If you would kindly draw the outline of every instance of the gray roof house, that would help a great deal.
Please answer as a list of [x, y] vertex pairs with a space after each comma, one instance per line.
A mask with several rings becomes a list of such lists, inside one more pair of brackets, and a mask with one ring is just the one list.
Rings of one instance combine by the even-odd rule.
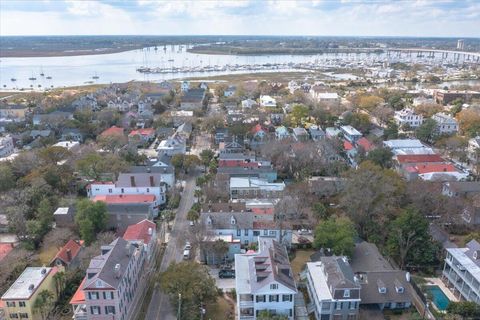
[[115, 229], [119, 234], [123, 234], [124, 231], [131, 225], [136, 224], [141, 221], [146, 219], [153, 220], [154, 216], [152, 208], [150, 203], [108, 203], [107, 206], [108, 217], [107, 226], [108, 229]]

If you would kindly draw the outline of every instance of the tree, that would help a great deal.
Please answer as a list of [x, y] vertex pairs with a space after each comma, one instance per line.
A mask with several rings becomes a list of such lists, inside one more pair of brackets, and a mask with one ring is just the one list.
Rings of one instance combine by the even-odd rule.
[[201, 164], [202, 163], [199, 157], [195, 155], [185, 155], [184, 158], [183, 163], [183, 167], [186, 173], [193, 168]]
[[355, 244], [354, 240], [357, 234], [353, 222], [349, 219], [345, 217], [331, 217], [318, 225], [315, 231], [314, 247], [317, 248], [331, 249], [335, 255], [343, 255], [350, 256], [353, 254], [354, 244]]
[[358, 106], [363, 109], [369, 110], [373, 110], [374, 109], [382, 103], [385, 101], [381, 98], [377, 96], [371, 95], [365, 95], [360, 97]]
[[466, 319], [476, 319], [480, 318], [480, 306], [474, 302], [465, 301], [457, 302], [451, 301], [448, 305], [446, 311], [450, 314], [458, 315]]
[[66, 160], [71, 154], [71, 152], [67, 149], [63, 147], [57, 146], [48, 146], [50, 147], [43, 148], [38, 151], [38, 156], [42, 163], [46, 165], [56, 165], [63, 160]]
[[97, 141], [100, 146], [104, 149], [110, 152], [115, 153], [119, 151], [120, 149], [126, 145], [128, 141], [126, 136], [122, 134], [113, 134], [109, 135], [101, 135], [97, 137]]
[[97, 180], [101, 178], [102, 174], [108, 173], [112, 173], [116, 176], [122, 171], [128, 167], [128, 163], [117, 155], [111, 154], [101, 155], [96, 152], [90, 152], [84, 156], [76, 162], [76, 166], [79, 171], [82, 175], [91, 179]]
[[66, 285], [66, 275], [64, 271], [58, 271], [58, 272], [54, 274], [53, 279], [55, 286], [55, 293], [56, 297], [60, 297], [64, 290]]
[[371, 126], [371, 124], [370, 119], [368, 115], [364, 113], [349, 113], [349, 114], [345, 116], [343, 122], [348, 125], [350, 125], [354, 127], [364, 133], [369, 131]]
[[393, 154], [391, 150], [389, 148], [381, 147], [382, 148], [377, 148], [369, 152], [366, 157], [366, 160], [370, 161], [375, 164], [385, 169], [386, 168], [391, 168], [392, 164], [392, 160]]
[[395, 259], [398, 263], [400, 268], [403, 269], [408, 266], [413, 267], [432, 265], [436, 260], [439, 248], [433, 241], [429, 233], [429, 224], [425, 217], [412, 208], [408, 208], [401, 213], [390, 225], [389, 234], [387, 241], [387, 248], [389, 255]]
[[181, 169], [183, 168], [184, 156], [185, 155], [180, 154], [176, 154], [172, 156], [171, 160], [171, 164], [175, 167], [175, 171], [177, 172]]
[[425, 142], [433, 142], [436, 136], [436, 128], [437, 124], [435, 120], [431, 119], [428, 119], [423, 122], [423, 124], [416, 129], [415, 134], [417, 138]]
[[458, 121], [461, 133], [469, 137], [474, 137], [480, 134], [480, 108], [469, 108], [461, 111], [458, 115]]
[[192, 221], [197, 221], [199, 219], [200, 215], [198, 212], [198, 211], [192, 209], [188, 211], [187, 216], [187, 220]]
[[424, 118], [428, 118], [437, 113], [443, 111], [443, 107], [441, 105], [432, 103], [428, 103], [424, 104], [421, 104], [415, 107], [415, 113], [423, 115]]
[[107, 208], [105, 203], [101, 201], [93, 202], [88, 199], [82, 199], [77, 201], [76, 206], [76, 210], [75, 221], [79, 229], [80, 234], [87, 245], [91, 244], [95, 238], [95, 234], [105, 229], [107, 220]]
[[347, 175], [349, 182], [343, 191], [340, 196], [340, 205], [345, 211], [350, 218], [358, 227], [360, 236], [364, 237], [373, 242], [381, 241], [386, 231], [382, 226], [393, 217], [401, 205], [401, 201], [404, 195], [405, 185], [404, 181], [394, 171], [387, 169], [383, 169], [379, 166], [369, 161], [364, 161], [359, 166], [357, 170], [351, 170]]
[[266, 310], [261, 310], [256, 318], [258, 320], [287, 320], [289, 319], [287, 315], [277, 314], [272, 314], [270, 311]]
[[289, 116], [288, 115], [289, 121], [291, 126], [298, 126], [302, 124], [302, 120], [303, 120], [308, 117], [309, 113], [309, 109], [307, 106], [300, 104], [295, 104], [293, 107], [291, 112]]
[[212, 150], [208, 149], [204, 149], [200, 154], [200, 158], [203, 165], [207, 168], [212, 160], [215, 154]]
[[53, 304], [55, 296], [54, 295], [51, 291], [47, 290], [43, 290], [39, 292], [39, 293], [33, 304], [33, 312], [41, 315], [42, 320], [46, 320], [48, 317], [53, 307]]
[[397, 124], [394, 122], [390, 122], [384, 130], [384, 137], [386, 140], [393, 139], [397, 139], [398, 137], [398, 133], [399, 129]]
[[15, 185], [15, 178], [12, 170], [9, 164], [7, 163], [1, 163], [0, 166], [0, 192], [3, 192], [8, 190], [14, 187]]
[[181, 301], [180, 310], [182, 319], [199, 319], [200, 315], [199, 310], [202, 305], [215, 302], [218, 295], [218, 291], [214, 280], [209, 274], [206, 268], [194, 262], [186, 261], [178, 263], [172, 263], [165, 272], [159, 274], [158, 281], [163, 291], [169, 296], [172, 303], [176, 310], [179, 306], [179, 296]]
[[314, 204], [312, 209], [314, 213], [318, 219], [324, 219], [328, 218], [328, 213], [327, 209], [323, 203], [322, 202], [318, 202]]

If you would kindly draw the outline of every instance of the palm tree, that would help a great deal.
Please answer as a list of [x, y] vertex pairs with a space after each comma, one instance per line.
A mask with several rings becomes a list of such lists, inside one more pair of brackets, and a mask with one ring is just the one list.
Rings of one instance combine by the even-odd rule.
[[36, 313], [40, 314], [42, 320], [46, 320], [53, 306], [54, 295], [51, 291], [47, 290], [42, 290], [38, 295], [33, 305], [33, 312]]
[[53, 278], [55, 285], [56, 296], [57, 298], [61, 296], [59, 295], [63, 295], [63, 292], [65, 288], [66, 282], [66, 276], [65, 272], [61, 271], [59, 272], [57, 272], [53, 277]]

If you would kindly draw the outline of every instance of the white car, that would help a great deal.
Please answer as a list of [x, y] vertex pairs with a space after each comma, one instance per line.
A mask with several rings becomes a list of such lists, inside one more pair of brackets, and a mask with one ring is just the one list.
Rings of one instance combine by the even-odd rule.
[[184, 250], [190, 250], [191, 249], [191, 245], [190, 242], [186, 242], [185, 245]]

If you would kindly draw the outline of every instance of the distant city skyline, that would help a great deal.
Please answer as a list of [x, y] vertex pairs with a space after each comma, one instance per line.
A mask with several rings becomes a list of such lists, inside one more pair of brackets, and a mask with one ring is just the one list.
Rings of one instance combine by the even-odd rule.
[[466, 37], [480, 37], [480, 2], [474, 0], [456, 1], [432, 1], [426, 0], [390, 1], [324, 0], [302, 1], [201, 1], [112, 0], [94, 1], [68, 0], [39, 0], [35, 1], [11, 0], [0, 0], [0, 35], [194, 35], [291, 35], [346, 36]]

